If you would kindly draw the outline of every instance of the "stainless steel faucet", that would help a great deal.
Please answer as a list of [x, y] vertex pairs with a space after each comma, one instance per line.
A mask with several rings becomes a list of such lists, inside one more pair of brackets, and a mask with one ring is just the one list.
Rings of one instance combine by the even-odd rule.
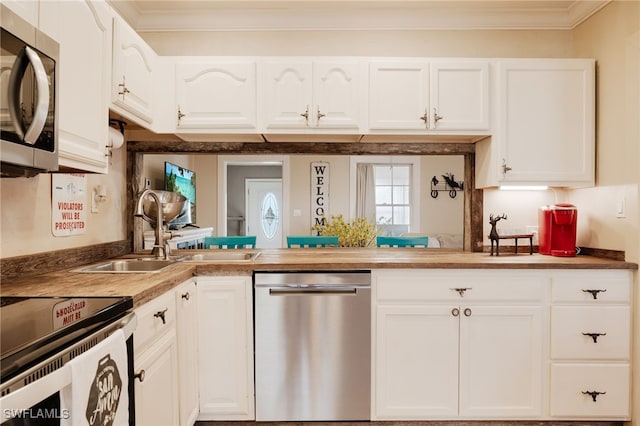
[[145, 196], [150, 195], [153, 199], [156, 205], [156, 215], [155, 238], [154, 244], [151, 253], [151, 255], [159, 258], [170, 259], [171, 249], [168, 241], [172, 238], [172, 234], [164, 231], [164, 218], [162, 204], [157, 194], [152, 189], [146, 189], [139, 195], [136, 206], [135, 216], [143, 218], [151, 223], [150, 219], [144, 215], [143, 204]]

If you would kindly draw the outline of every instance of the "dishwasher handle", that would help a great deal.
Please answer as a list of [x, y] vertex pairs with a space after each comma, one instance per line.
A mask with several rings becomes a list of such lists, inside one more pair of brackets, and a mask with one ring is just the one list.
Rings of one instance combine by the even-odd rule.
[[319, 295], [356, 295], [358, 287], [350, 286], [330, 286], [315, 285], [311, 286], [291, 286], [273, 287], [269, 288], [269, 295], [274, 296], [296, 296]]

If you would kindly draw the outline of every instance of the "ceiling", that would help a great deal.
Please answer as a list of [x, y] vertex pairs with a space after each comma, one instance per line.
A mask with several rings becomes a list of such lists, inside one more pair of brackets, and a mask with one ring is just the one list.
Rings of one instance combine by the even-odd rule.
[[453, 29], [519, 29], [568, 30], [574, 28], [612, 0], [497, 0], [493, 1], [475, 0], [283, 0], [275, 1], [255, 0], [108, 0], [111, 4], [129, 23], [137, 32], [162, 31], [238, 31], [307, 30], [400, 30]]

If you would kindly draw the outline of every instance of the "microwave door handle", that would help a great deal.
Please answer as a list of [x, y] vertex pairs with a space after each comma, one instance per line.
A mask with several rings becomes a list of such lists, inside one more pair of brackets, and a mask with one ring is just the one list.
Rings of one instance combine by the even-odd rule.
[[24, 137], [24, 142], [31, 144], [35, 144], [42, 132], [46, 123], [49, 107], [50, 96], [48, 78], [43, 64], [37, 53], [32, 49], [26, 46], [25, 51], [34, 69], [35, 74], [38, 97], [31, 125], [28, 128]]
[[26, 48], [22, 48], [17, 55], [9, 77], [7, 99], [8, 97], [8, 107], [9, 115], [13, 124], [16, 135], [22, 140], [24, 140], [24, 135], [22, 127], [22, 112], [20, 102], [20, 94], [23, 80], [29, 61], [26, 55]]

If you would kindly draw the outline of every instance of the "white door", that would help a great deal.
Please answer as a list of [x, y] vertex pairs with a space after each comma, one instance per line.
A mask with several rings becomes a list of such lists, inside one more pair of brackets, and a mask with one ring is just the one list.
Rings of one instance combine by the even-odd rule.
[[374, 385], [375, 409], [374, 417], [378, 420], [440, 418], [450, 418], [458, 416], [458, 381], [459, 321], [458, 314], [452, 312], [452, 307], [445, 305], [424, 306], [416, 305], [378, 305], [376, 312], [376, 321], [377, 327], [375, 349], [376, 360]]
[[256, 247], [261, 248], [282, 248], [282, 179], [246, 179], [245, 184], [245, 199], [246, 235], [256, 235]]

